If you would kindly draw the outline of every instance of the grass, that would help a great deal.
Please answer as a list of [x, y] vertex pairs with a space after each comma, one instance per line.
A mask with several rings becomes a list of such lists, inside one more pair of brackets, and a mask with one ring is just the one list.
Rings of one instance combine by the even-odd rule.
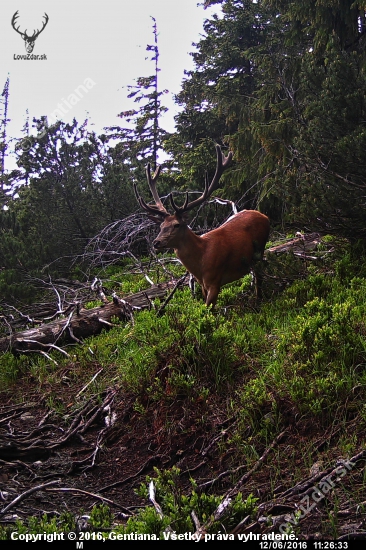
[[[263, 412], [271, 410], [276, 417], [282, 413], [281, 403], [285, 401], [301, 414], [310, 414], [330, 422], [341, 402], [347, 402], [348, 409], [355, 400], [360, 403], [366, 384], [366, 278], [352, 275], [353, 265], [350, 257], [335, 264], [332, 275], [316, 273], [295, 282], [282, 294], [264, 302], [260, 310], [254, 311], [242, 304], [250, 284], [249, 277], [222, 289], [217, 313], [207, 309], [201, 300], [193, 300], [188, 289], [176, 294], [165, 315], [157, 317], [155, 311], [142, 311], [135, 316], [135, 325], [121, 325], [88, 340], [88, 345], [72, 347], [73, 363], [89, 377], [88, 367], [92, 365], [109, 368], [129, 390], [138, 394], [150, 386], [158, 370], [167, 367], [174, 387], [191, 391], [197, 386], [204, 386], [215, 392], [233, 392], [244, 409], [242, 413], [254, 425]], [[42, 386], [57, 370], [45, 357], [35, 355], [16, 357], [6, 353], [1, 359], [0, 381], [2, 388], [10, 387], [26, 372]], [[69, 360], [53, 354], [61, 368], [69, 365]], [[354, 387], [359, 387], [358, 398], [351, 395]], [[244, 382], [238, 386], [237, 381], [240, 376]], [[107, 375], [103, 383], [109, 384]]]
[[[163, 316], [157, 317], [155, 310], [138, 312], [135, 316], [135, 324], [121, 325], [88, 340], [86, 345], [72, 347], [73, 361], [57, 354], [58, 368], [42, 356], [23, 356], [16, 358], [7, 353], [1, 358], [0, 383], [4, 391], [10, 391], [22, 377], [29, 376], [43, 386], [58, 379], [65, 369], [70, 369], [68, 376], [81, 387], [102, 367], [104, 372], [85, 392], [85, 399], [89, 393], [101, 392], [107, 387], [116, 383], [135, 396], [134, 410], [143, 416], [146, 412], [146, 396], [150, 402], [171, 403], [178, 399], [188, 404], [219, 397], [227, 402], [227, 417], [236, 416], [237, 423], [230, 438], [219, 443], [222, 454], [229, 451], [250, 465], [260, 457], [259, 445], [266, 445], [286, 426], [294, 424], [303, 435], [303, 445], [287, 454], [287, 468], [292, 470], [293, 482], [302, 478], [304, 467], [310, 468], [314, 460], [314, 444], [306, 441], [306, 426], [319, 426], [324, 433], [340, 432], [337, 451], [343, 456], [349, 456], [363, 444], [361, 436], [366, 425], [366, 258], [348, 247], [337, 260], [328, 256], [325, 261], [299, 269], [298, 259], [286, 257], [284, 277], [297, 271], [300, 275], [282, 293], [267, 291], [267, 296], [259, 309], [251, 304], [249, 277], [223, 288], [215, 312], [206, 308], [201, 299], [193, 300], [188, 288], [176, 294]], [[281, 456], [274, 457], [269, 474], [274, 489], [281, 478]], [[47, 398], [49, 406], [62, 415], [64, 408], [51, 390]], [[329, 518], [332, 534], [338, 533], [335, 510], [329, 509]], [[347, 425], [356, 419], [359, 430], [347, 435]], [[118, 272], [112, 275], [117, 281]]]

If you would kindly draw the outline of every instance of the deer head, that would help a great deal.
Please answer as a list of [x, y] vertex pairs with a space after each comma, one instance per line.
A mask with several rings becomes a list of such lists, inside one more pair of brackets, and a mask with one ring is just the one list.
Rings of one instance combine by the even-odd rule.
[[25, 43], [25, 48], [28, 53], [32, 53], [33, 49], [34, 49], [35, 41], [39, 35], [44, 29], [48, 22], [49, 18], [45, 12], [44, 16], [44, 21], [41, 30], [34, 30], [33, 35], [29, 36], [27, 34], [27, 29], [23, 32], [19, 31], [19, 26], [16, 28], [15, 24], [18, 17], [19, 17], [17, 10], [12, 18], [11, 24], [15, 31], [20, 34]]
[[160, 173], [160, 165], [156, 170], [152, 177], [150, 164], [147, 165], [146, 172], [148, 184], [152, 195], [155, 201], [155, 205], [147, 204], [144, 200], [138, 193], [136, 184], [134, 184], [134, 189], [137, 200], [143, 209], [148, 213], [148, 217], [156, 223], [161, 224], [160, 233], [153, 243], [155, 249], [172, 248], [176, 248], [176, 242], [179, 237], [187, 226], [186, 213], [199, 206], [208, 199], [217, 187], [223, 171], [231, 164], [232, 158], [232, 152], [229, 152], [227, 157], [224, 156], [219, 145], [216, 145], [217, 162], [215, 174], [210, 184], [207, 173], [205, 175], [205, 186], [203, 192], [200, 197], [190, 202], [187, 192], [183, 206], [177, 206], [171, 193], [167, 196], [174, 213], [170, 214], [164, 206], [158, 194], [156, 187], [156, 182]]

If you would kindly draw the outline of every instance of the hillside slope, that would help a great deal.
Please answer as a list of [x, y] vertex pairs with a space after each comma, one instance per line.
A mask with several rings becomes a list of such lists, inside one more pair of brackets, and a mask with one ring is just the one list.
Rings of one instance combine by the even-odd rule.
[[[2, 466], [2, 538], [9, 537], [16, 518], [23, 520], [25, 530], [45, 530], [48, 523], [65, 530], [59, 515], [69, 513], [68, 519], [88, 515], [96, 504], [110, 507], [100, 525], [92, 512], [89, 527], [162, 535], [167, 526], [178, 532], [195, 532], [199, 526], [209, 533], [247, 533], [294, 532], [298, 538], [341, 539], [366, 537], [365, 515], [366, 497], [365, 471], [366, 325], [366, 261], [360, 261], [360, 252], [338, 243], [336, 253], [307, 264], [295, 257], [267, 262], [266, 297], [260, 305], [255, 303], [248, 278], [222, 289], [216, 313], [212, 313], [186, 289], [177, 292], [162, 317], [153, 310], [136, 313], [134, 323], [124, 323], [69, 349], [70, 359], [57, 352], [52, 353], [53, 362], [37, 354], [1, 357], [0, 457]], [[157, 491], [155, 498], [162, 510], [150, 503], [146, 489], [135, 492], [148, 476], [156, 479]], [[211, 518], [221, 501], [231, 497], [233, 505], [218, 522]], [[30, 515], [38, 518], [29, 524]]]

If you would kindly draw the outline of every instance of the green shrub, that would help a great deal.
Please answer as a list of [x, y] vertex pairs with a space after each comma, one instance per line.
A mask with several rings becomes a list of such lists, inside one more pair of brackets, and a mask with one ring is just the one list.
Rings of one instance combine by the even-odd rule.
[[[155, 498], [162, 510], [163, 517], [160, 516], [154, 507], [148, 505], [135, 516], [129, 519], [126, 525], [120, 528], [121, 533], [144, 533], [155, 534], [164, 540], [163, 531], [169, 526], [176, 534], [193, 533], [196, 529], [190, 513], [195, 512], [201, 524], [213, 519], [212, 515], [221, 502], [222, 497], [198, 492], [194, 479], [190, 480], [191, 488], [187, 495], [181, 488], [180, 472], [179, 468], [174, 467], [170, 470], [160, 471], [155, 467], [156, 478], [147, 477], [146, 483], [142, 484], [137, 492], [141, 498], [148, 499], [150, 482], [154, 484], [156, 492]], [[209, 532], [214, 533], [220, 530], [229, 531], [234, 527], [247, 515], [254, 515], [256, 508], [255, 504], [258, 499], [250, 495], [244, 500], [240, 492], [232, 501], [225, 514], [220, 520], [212, 523]]]

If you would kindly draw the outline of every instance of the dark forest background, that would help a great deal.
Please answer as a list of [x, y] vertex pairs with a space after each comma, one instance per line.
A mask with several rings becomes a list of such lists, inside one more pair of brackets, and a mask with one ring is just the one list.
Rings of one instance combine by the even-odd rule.
[[[5, 83], [1, 101], [0, 268], [0, 296], [9, 303], [34, 300], [35, 280], [56, 277], [83, 278], [88, 272], [86, 249], [90, 241], [106, 227], [139, 211], [132, 187], [135, 181], [149, 201], [144, 170], [147, 162], [156, 165], [159, 153], [166, 152], [160, 185], [162, 196], [173, 188], [177, 191], [203, 189], [205, 169], [214, 170], [216, 142], [234, 153], [233, 167], [223, 176], [220, 196], [235, 201], [239, 207], [259, 209], [270, 217], [273, 229], [311, 231], [338, 235], [355, 242], [366, 237], [366, 108], [365, 1], [339, 0], [291, 2], [284, 0], [207, 0], [205, 4], [221, 4], [222, 15], [205, 21], [203, 36], [193, 54], [196, 68], [186, 74], [176, 101], [182, 110], [176, 118], [176, 131], [169, 135], [160, 124], [164, 110], [164, 91], [158, 89], [159, 56], [157, 25], [153, 19], [153, 45], [149, 45], [151, 76], [141, 77], [128, 89], [137, 109], [118, 114], [121, 123], [99, 135], [91, 131], [87, 121], [59, 122], [49, 126], [42, 117], [28, 122], [15, 142], [7, 139], [7, 108], [11, 101], [11, 80]], [[17, 169], [7, 170], [7, 156], [12, 148], [16, 151]], [[145, 247], [136, 245], [136, 253], [146, 253]], [[31, 131], [31, 125], [39, 130], [38, 137]]]

